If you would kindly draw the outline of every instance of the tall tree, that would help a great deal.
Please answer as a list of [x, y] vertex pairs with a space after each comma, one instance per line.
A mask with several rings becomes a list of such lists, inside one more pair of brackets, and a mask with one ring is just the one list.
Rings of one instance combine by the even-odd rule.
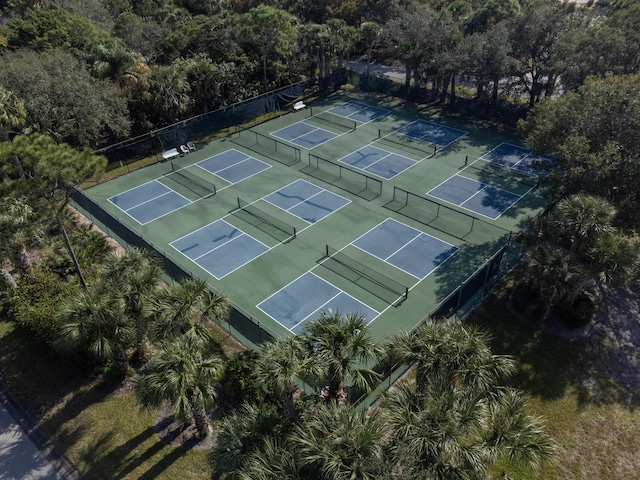
[[304, 376], [318, 377], [321, 373], [322, 363], [317, 356], [309, 356], [302, 342], [296, 337], [286, 337], [264, 345], [261, 349], [260, 358], [257, 367], [257, 378], [265, 384], [273, 387], [283, 398], [288, 412], [293, 422], [301, 425], [301, 419], [294, 402], [294, 396], [299, 389], [297, 381]]
[[129, 133], [131, 124], [125, 98], [117, 88], [109, 81], [93, 78], [82, 63], [72, 55], [62, 51], [54, 50], [41, 53], [24, 49], [15, 51], [5, 51], [0, 57], [3, 67], [0, 71], [0, 84], [23, 100], [28, 115], [24, 126], [33, 131], [54, 136], [59, 141], [69, 143], [75, 146], [94, 146], [107, 137], [126, 137]]
[[374, 22], [364, 22], [360, 27], [360, 33], [361, 37], [367, 48], [367, 68], [366, 73], [368, 77], [370, 72], [371, 56], [373, 48], [377, 46], [380, 41], [382, 32], [382, 28], [378, 23]]
[[134, 389], [138, 401], [147, 408], [157, 408], [167, 401], [171, 403], [174, 414], [181, 418], [192, 418], [200, 438], [205, 438], [209, 433], [210, 425], [206, 409], [213, 403], [217, 396], [215, 382], [220, 378], [224, 365], [220, 358], [206, 355], [205, 349], [206, 344], [201, 338], [191, 335], [186, 335], [161, 344], [154, 358], [142, 368]]
[[0, 185], [0, 190], [7, 189], [15, 195], [23, 195], [29, 204], [38, 207], [41, 218], [55, 219], [64, 239], [80, 280], [86, 288], [86, 283], [69, 239], [62, 219], [64, 211], [78, 184], [97, 178], [103, 173], [107, 163], [105, 158], [94, 154], [89, 147], [79, 151], [64, 143], [58, 144], [50, 137], [38, 134], [28, 136], [17, 136], [12, 143], [0, 145], [0, 168], [5, 179]]
[[529, 6], [520, 16], [514, 18], [511, 28], [513, 55], [517, 63], [514, 73], [518, 80], [518, 85], [529, 95], [529, 106], [532, 107], [543, 95], [550, 96], [554, 91], [560, 72], [555, 71], [553, 61], [556, 48], [562, 36], [569, 28], [569, 18], [562, 10], [550, 5], [541, 4]]
[[129, 365], [126, 350], [133, 342], [135, 338], [135, 328], [123, 311], [123, 305], [118, 297], [110, 295], [104, 295], [99, 289], [92, 289], [81, 293], [69, 299], [61, 308], [59, 315], [61, 326], [55, 345], [63, 351], [74, 351], [79, 350], [87, 352], [90, 356], [100, 363], [115, 362], [121, 374], [125, 375], [128, 371]]
[[0, 85], [0, 129], [6, 142], [10, 142], [10, 133], [19, 133], [14, 131], [23, 127], [26, 121], [27, 115], [24, 102], [13, 93]]
[[296, 24], [298, 19], [283, 10], [265, 5], [261, 5], [252, 9], [244, 16], [242, 24], [243, 26], [241, 34], [245, 41], [255, 47], [258, 51], [261, 59], [263, 72], [263, 84], [265, 92], [269, 89], [268, 74], [268, 63], [271, 56], [284, 57], [291, 49], [295, 48], [297, 35]]
[[149, 75], [150, 91], [151, 95], [150, 100], [153, 111], [153, 116], [156, 120], [156, 125], [162, 126], [174, 123], [184, 116], [189, 111], [191, 104], [191, 89], [187, 77], [187, 72], [183, 69], [181, 63], [174, 63], [168, 66], [154, 66]]
[[344, 314], [329, 311], [321, 313], [319, 319], [306, 324], [303, 332], [300, 336], [300, 340], [305, 344], [308, 354], [317, 357], [322, 364], [322, 374], [318, 379], [327, 383], [327, 388], [322, 392], [326, 402], [332, 404], [340, 401], [344, 396], [343, 387], [349, 384], [353, 384], [365, 390], [369, 390], [378, 376], [371, 368], [371, 364], [381, 358], [383, 351], [382, 347], [376, 344], [369, 335], [365, 319], [362, 315], [350, 313]]
[[213, 319], [226, 320], [230, 312], [230, 303], [226, 297], [211, 292], [205, 281], [189, 279], [164, 288], [159, 291], [155, 298], [154, 304], [150, 307], [153, 318], [153, 324], [152, 328], [158, 338], [165, 340], [178, 337], [185, 334], [193, 335], [197, 337], [208, 338], [207, 323]]
[[30, 257], [27, 250], [29, 246], [41, 245], [44, 239], [44, 231], [33, 210], [26, 202], [24, 197], [1, 197], [0, 202], [0, 271], [7, 284], [15, 286], [15, 282], [11, 274], [5, 267], [5, 259], [22, 271], [27, 270], [31, 263]]
[[149, 322], [151, 318], [150, 312], [157, 292], [162, 282], [162, 272], [151, 251], [132, 248], [119, 256], [113, 255], [107, 258], [102, 269], [101, 276], [103, 287], [107, 295], [116, 295], [122, 299], [123, 305], [123, 314], [127, 316], [135, 326], [137, 354], [139, 360], [146, 361], [149, 344]]
[[405, 380], [383, 396], [384, 414], [391, 430], [391, 459], [395, 468], [414, 478], [485, 478], [496, 461], [507, 460], [536, 467], [553, 453], [553, 446], [548, 436], [543, 432], [541, 420], [529, 414], [520, 392], [502, 387], [501, 382], [514, 371], [514, 362], [509, 358], [492, 354], [487, 342], [488, 337], [482, 330], [465, 326], [457, 320], [452, 319], [444, 321], [426, 320], [414, 334], [397, 334], [390, 339], [389, 345], [401, 358], [411, 362], [416, 361], [417, 378], [415, 383]]
[[[276, 477], [270, 472], [262, 468], [265, 455], [275, 448], [275, 455], [283, 457], [292, 455], [291, 448], [282, 449], [283, 445], [287, 444], [286, 436], [288, 431], [286, 416], [276, 408], [268, 404], [244, 405], [237, 411], [230, 414], [220, 421], [217, 431], [217, 443], [208, 456], [209, 463], [213, 468], [214, 476], [226, 475], [226, 478], [263, 478], [267, 479], [286, 478], [291, 477]], [[289, 458], [295, 472], [295, 461]], [[257, 476], [250, 476], [251, 472]]]
[[581, 192], [603, 197], [610, 201], [618, 210], [617, 221], [628, 228], [637, 228], [640, 224], [640, 199], [637, 195], [637, 186], [640, 182], [640, 171], [637, 167], [640, 157], [640, 137], [636, 134], [640, 129], [640, 76], [637, 74], [588, 79], [582, 87], [559, 98], [542, 101], [518, 127], [526, 138], [528, 146], [538, 153], [554, 155], [558, 166], [549, 173], [547, 182], [557, 198]]
[[636, 272], [640, 261], [640, 252], [636, 242], [616, 232], [612, 225], [616, 210], [604, 199], [581, 194], [575, 194], [559, 201], [547, 219], [541, 220], [530, 220], [521, 234], [525, 243], [531, 246], [525, 255], [524, 272], [530, 287], [538, 292], [545, 307], [543, 317], [547, 317], [552, 307], [564, 304], [571, 306], [580, 293], [590, 286], [602, 286], [605, 282], [620, 285], [628, 283]]
[[292, 435], [292, 441], [297, 447], [300, 464], [318, 472], [316, 478], [331, 480], [336, 479], [373, 480], [378, 478], [378, 470], [383, 460], [382, 440], [386, 432], [385, 426], [375, 413], [356, 409], [350, 406], [341, 407], [334, 405], [326, 405], [315, 409], [307, 415], [304, 425], [297, 426]]

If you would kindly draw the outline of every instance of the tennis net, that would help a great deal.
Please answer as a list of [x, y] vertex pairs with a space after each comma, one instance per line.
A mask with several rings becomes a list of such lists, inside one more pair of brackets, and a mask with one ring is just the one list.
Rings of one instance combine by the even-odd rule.
[[308, 161], [308, 166], [300, 170], [303, 172], [336, 186], [368, 200], [371, 200], [382, 195], [382, 181], [370, 176], [335, 162], [331, 161], [310, 153]]
[[243, 129], [239, 127], [237, 133], [230, 136], [231, 141], [239, 145], [266, 156], [288, 166], [293, 165], [301, 161], [300, 149], [287, 144], [283, 142], [249, 129]]
[[430, 157], [435, 155], [437, 151], [437, 146], [405, 135], [399, 134], [394, 130], [386, 131], [379, 129], [378, 134], [378, 143], [394, 146], [404, 151], [413, 153], [416, 156], [421, 159]]
[[[349, 256], [342, 251], [336, 249], [327, 244], [325, 247], [325, 258], [323, 265], [335, 272], [357, 284], [391, 304], [404, 299], [408, 298], [409, 288], [401, 283], [372, 268]], [[391, 292], [392, 296], [380, 291], [380, 287], [387, 292]]]
[[215, 195], [217, 191], [215, 184], [196, 175], [185, 168], [181, 168], [175, 165], [174, 162], [171, 162], [171, 171], [166, 177], [187, 188], [196, 194], [201, 197], [207, 197]]
[[357, 125], [356, 121], [337, 115], [325, 111], [321, 111], [312, 107], [309, 109], [310, 115], [304, 120], [309, 121], [314, 121], [320, 124], [329, 125], [338, 130], [346, 132], [356, 130]]
[[286, 234], [286, 238], [275, 237], [282, 241], [296, 238], [296, 228], [288, 223], [266, 212], [258, 207], [253, 203], [246, 202], [239, 197], [237, 197], [238, 212], [243, 212], [260, 221], [260, 222], [276, 229], [280, 232]]

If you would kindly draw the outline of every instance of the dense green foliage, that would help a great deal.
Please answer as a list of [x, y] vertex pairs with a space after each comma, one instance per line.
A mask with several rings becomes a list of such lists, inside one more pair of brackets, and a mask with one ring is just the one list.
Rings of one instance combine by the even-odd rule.
[[[453, 322], [426, 323], [416, 331], [391, 338], [386, 353], [416, 366], [416, 381], [405, 381], [384, 397], [377, 414], [353, 409], [346, 400], [347, 385], [370, 391], [378, 379], [373, 367], [386, 351], [369, 338], [364, 320], [357, 315], [324, 314], [298, 337], [282, 339], [226, 362], [211, 340], [210, 319], [226, 320], [230, 307], [227, 298], [212, 294], [205, 283], [191, 280], [166, 286], [151, 254], [134, 250], [115, 258], [100, 235], [69, 220], [66, 207], [75, 186], [102, 176], [107, 163], [91, 149], [168, 125], [311, 76], [328, 77], [353, 56], [399, 64], [405, 68], [404, 96], [429, 86], [431, 100], [447, 108], [455, 103], [460, 79], [474, 86], [476, 105], [493, 106], [503, 101], [529, 106], [530, 115], [519, 127], [530, 148], [557, 161], [544, 183], [556, 203], [547, 215], [525, 224], [522, 239], [528, 249], [522, 266], [521, 309], [533, 308], [538, 318], [564, 314], [570, 326], [580, 326], [594, 309], [584, 291], [607, 284], [624, 285], [637, 273], [639, 247], [628, 236], [640, 227], [638, 184], [640, 113], [640, 3], [631, 1], [609, 2], [598, 11], [553, 1], [334, 0], [264, 3], [253, 0], [20, 0], [0, 2], [3, 18], [0, 33], [0, 191], [0, 270], [4, 305], [11, 318], [57, 349], [60, 354], [81, 352], [98, 365], [115, 366], [124, 376], [141, 365], [135, 388], [139, 404], [153, 409], [169, 401], [176, 416], [192, 421], [201, 438], [208, 434], [213, 406], [230, 409], [218, 426], [218, 441], [210, 457], [214, 474], [226, 478], [353, 478], [482, 478], [496, 465], [526, 464], [535, 468], [554, 451], [537, 418], [529, 414], [521, 393], [501, 386], [515, 368], [510, 358], [492, 355], [485, 333]], [[299, 392], [302, 379], [312, 394]]]
[[[13, 130], [47, 132], [75, 145], [100, 145], [184, 119], [318, 73], [324, 77], [354, 55], [367, 54], [367, 61], [386, 58], [406, 66], [406, 87], [431, 86], [433, 97], [455, 103], [457, 82], [463, 77], [474, 83], [477, 97], [494, 101], [526, 97], [530, 106], [561, 88], [577, 89], [591, 75], [636, 73], [640, 67], [639, 27], [640, 7], [637, 2], [611, 4], [603, 16], [594, 10], [556, 2], [539, 1], [523, 3], [506, 0], [474, 2], [384, 0], [375, 2], [325, 0], [318, 2], [288, 1], [272, 5], [248, 0], [219, 1], [145, 0], [94, 0], [87, 2], [63, 0], [48, 2], [26, 1], [0, 3], [7, 19], [5, 27], [7, 48], [0, 47], [4, 68], [0, 78], [0, 86], [14, 93], [27, 107], [28, 119]], [[46, 91], [54, 93], [45, 99]]]

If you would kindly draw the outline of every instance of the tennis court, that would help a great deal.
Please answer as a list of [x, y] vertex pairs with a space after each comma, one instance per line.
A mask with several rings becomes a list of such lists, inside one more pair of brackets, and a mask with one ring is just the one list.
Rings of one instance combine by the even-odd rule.
[[191, 201], [165, 185], [156, 180], [152, 181], [110, 197], [108, 200], [129, 216], [142, 225], [144, 225], [163, 216], [175, 211], [191, 203]]
[[363, 123], [368, 123], [386, 115], [390, 112], [390, 110], [354, 101], [350, 101], [328, 109], [327, 112], [330, 113]]
[[223, 278], [269, 250], [269, 247], [226, 221], [221, 219], [214, 222], [170, 243], [170, 245], [190, 260], [197, 264], [214, 277], [219, 280]]
[[425, 120], [421, 119], [412, 122], [398, 129], [397, 133], [417, 140], [435, 145], [439, 148], [444, 148], [450, 145], [466, 135], [468, 132], [457, 129]]
[[416, 164], [417, 162], [407, 157], [387, 151], [371, 145], [360, 149], [340, 159], [339, 161], [372, 174], [379, 176], [388, 180], [393, 178]]
[[234, 184], [239, 182], [270, 168], [270, 165], [241, 152], [235, 149], [230, 149], [222, 153], [215, 155], [197, 163], [196, 165], [208, 172], [224, 180], [230, 184]]
[[458, 251], [457, 247], [393, 219], [388, 218], [354, 241], [353, 245], [401, 270], [410, 274], [421, 281]]
[[302, 275], [258, 304], [258, 308], [285, 328], [296, 334], [301, 332], [306, 322], [316, 319], [322, 311], [327, 312], [358, 313], [363, 315], [367, 323], [371, 323], [380, 313], [312, 272], [307, 272]]
[[307, 181], [300, 179], [264, 197], [265, 201], [311, 224], [316, 222], [335, 212], [351, 202], [347, 199], [322, 188], [317, 186]]
[[523, 196], [489, 184], [483, 183], [475, 179], [466, 176], [462, 174], [456, 174], [433, 189], [427, 192], [427, 194], [471, 211], [494, 220], [498, 218], [502, 215], [518, 201]]
[[[171, 162], [160, 162], [88, 189], [85, 194], [103, 212], [91, 218], [116, 237], [127, 238], [127, 228], [169, 260], [180, 272], [203, 280], [228, 297], [246, 321], [275, 337], [297, 333], [323, 310], [363, 313], [377, 341], [395, 330], [410, 330], [501, 247], [524, 218], [543, 209], [547, 205], [527, 167], [535, 158], [513, 136], [448, 119], [445, 126], [439, 119], [385, 97], [351, 93], [332, 96], [313, 102], [306, 110], [279, 115], [265, 122], [231, 128], [229, 134]], [[252, 334], [236, 331], [251, 346]]]
[[281, 139], [295, 144], [306, 149], [312, 149], [325, 143], [338, 136], [338, 134], [310, 124], [301, 121], [297, 123], [271, 133], [271, 135], [275, 136]]

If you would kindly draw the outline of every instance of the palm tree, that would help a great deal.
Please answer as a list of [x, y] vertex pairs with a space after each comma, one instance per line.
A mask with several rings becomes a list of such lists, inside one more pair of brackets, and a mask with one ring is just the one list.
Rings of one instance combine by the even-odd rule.
[[161, 343], [155, 356], [142, 369], [134, 388], [135, 394], [139, 402], [147, 408], [157, 408], [167, 401], [171, 403], [174, 414], [180, 418], [192, 419], [200, 438], [205, 438], [209, 432], [209, 420], [205, 409], [212, 404], [217, 396], [215, 384], [222, 374], [224, 365], [221, 359], [216, 357], [202, 357], [206, 344], [204, 340], [194, 335], [184, 335], [170, 342]]
[[268, 436], [264, 438], [262, 446], [259, 451], [249, 457], [246, 461], [242, 469], [238, 472], [237, 477], [240, 480], [302, 480], [310, 478], [307, 472], [300, 466], [291, 442], [286, 438], [272, 436]]
[[553, 453], [553, 444], [543, 430], [541, 420], [528, 413], [521, 392], [499, 386], [500, 380], [513, 372], [513, 361], [507, 357], [493, 355], [488, 346], [486, 333], [474, 327], [467, 328], [457, 321], [450, 320], [440, 323], [429, 321], [413, 335], [396, 335], [391, 339], [392, 348], [406, 361], [416, 361], [417, 382], [403, 381], [383, 396], [384, 417], [392, 431], [390, 451], [393, 465], [414, 478], [444, 479], [459, 478], [484, 478], [495, 463], [504, 458], [515, 463], [524, 462], [534, 467]]
[[146, 360], [149, 343], [149, 326], [150, 314], [155, 296], [162, 282], [162, 271], [156, 262], [151, 251], [132, 248], [119, 256], [111, 255], [106, 261], [103, 267], [102, 276], [104, 287], [121, 298], [124, 306], [124, 313], [135, 324], [136, 335], [137, 358], [142, 361]]
[[475, 391], [486, 392], [491, 390], [500, 379], [508, 377], [515, 371], [515, 365], [511, 357], [493, 354], [488, 346], [489, 335], [477, 327], [463, 324], [456, 319], [436, 320], [428, 319], [421, 324], [412, 332], [398, 332], [389, 338], [389, 348], [393, 356], [403, 363], [415, 364], [417, 389], [421, 392], [428, 392], [435, 375], [448, 382], [450, 388], [454, 389], [462, 385]]
[[294, 423], [301, 425], [301, 419], [294, 402], [294, 395], [299, 389], [296, 383], [301, 376], [310, 376], [316, 378], [321, 375], [322, 364], [317, 357], [307, 355], [308, 351], [298, 337], [285, 337], [264, 345], [260, 352], [260, 359], [257, 366], [257, 377], [261, 382], [274, 388], [283, 398], [288, 412]]
[[177, 65], [172, 64], [168, 66], [154, 66], [151, 70], [149, 77], [150, 88], [157, 115], [165, 124], [170, 124], [176, 121], [189, 110], [191, 103], [190, 92], [191, 94], [190, 86], [187, 80], [186, 72]]
[[115, 84], [120, 85], [125, 78], [136, 80], [135, 68], [141, 60], [140, 55], [126, 48], [124, 44], [120, 42], [115, 42], [109, 45], [103, 44], [95, 45], [90, 53], [89, 63], [91, 64], [91, 73], [96, 77], [101, 79], [110, 78]]
[[226, 474], [226, 478], [242, 478], [257, 467], [256, 462], [259, 458], [264, 458], [265, 448], [276, 447], [278, 439], [286, 443], [287, 419], [275, 406], [265, 404], [259, 405], [245, 405], [238, 411], [226, 417], [219, 422], [217, 430], [217, 443], [208, 457], [209, 462], [214, 470], [214, 476]]
[[366, 75], [369, 76], [370, 72], [371, 56], [372, 50], [380, 40], [382, 29], [378, 23], [374, 22], [364, 22], [360, 27], [360, 31], [361, 37], [363, 41], [367, 48], [367, 66]]
[[596, 284], [602, 288], [602, 285], [608, 283], [616, 285], [626, 285], [632, 280], [637, 272], [640, 265], [640, 257], [639, 246], [637, 242], [617, 233], [608, 233], [598, 237], [591, 248], [585, 253], [588, 263], [589, 269], [595, 273]]
[[298, 447], [299, 463], [320, 474], [314, 478], [328, 479], [372, 480], [378, 478], [378, 467], [382, 461], [383, 451], [381, 441], [385, 434], [385, 428], [376, 414], [361, 410], [357, 410], [350, 406], [340, 407], [331, 404], [321, 406], [307, 414], [304, 425], [296, 427], [292, 435], [292, 441]]
[[153, 304], [150, 308], [150, 313], [153, 318], [152, 327], [157, 337], [161, 339], [170, 339], [186, 333], [193, 334], [197, 336], [209, 337], [205, 326], [211, 319], [226, 320], [230, 312], [230, 304], [227, 298], [221, 295], [211, 293], [205, 281], [189, 279], [161, 289], [158, 293]]
[[554, 212], [555, 223], [559, 231], [570, 236], [571, 244], [569, 251], [571, 255], [575, 254], [585, 241], [593, 241], [600, 235], [604, 233], [610, 233], [614, 230], [611, 223], [616, 212], [614, 207], [604, 198], [581, 194], [575, 194], [559, 201]]
[[[0, 199], [0, 266], [7, 257], [18, 268], [23, 271], [28, 269], [31, 263], [27, 249], [31, 246], [37, 246], [42, 245], [44, 238], [44, 232], [31, 207], [24, 197], [5, 197]], [[11, 276], [3, 270], [3, 275], [9, 284], [13, 283]]]
[[309, 356], [317, 357], [322, 364], [323, 372], [319, 379], [328, 383], [327, 387], [322, 391], [327, 403], [333, 403], [344, 399], [343, 386], [345, 382], [352, 383], [370, 392], [374, 380], [378, 378], [378, 374], [369, 368], [369, 364], [377, 361], [382, 357], [383, 349], [371, 340], [365, 319], [362, 315], [351, 313], [342, 316], [339, 312], [321, 312], [319, 319], [308, 323], [299, 339], [305, 344]]
[[6, 142], [10, 141], [9, 133], [12, 130], [20, 128], [25, 124], [27, 117], [27, 113], [25, 107], [24, 102], [11, 91], [0, 86], [0, 131], [2, 131], [3, 137]]
[[97, 361], [103, 363], [111, 361], [115, 361], [121, 374], [127, 374], [129, 367], [126, 350], [133, 342], [135, 338], [135, 329], [124, 311], [123, 302], [115, 295], [106, 295], [97, 288], [81, 292], [76, 296], [71, 298], [62, 307], [58, 316], [61, 326], [55, 345], [63, 351], [84, 350]]

